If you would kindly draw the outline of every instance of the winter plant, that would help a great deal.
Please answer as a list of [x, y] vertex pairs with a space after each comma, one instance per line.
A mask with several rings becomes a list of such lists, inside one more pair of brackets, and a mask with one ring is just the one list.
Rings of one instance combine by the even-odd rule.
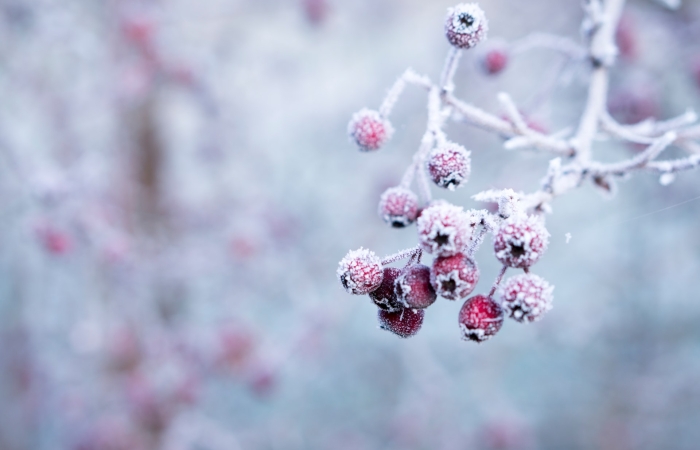
[[[379, 216], [392, 227], [401, 228], [416, 223], [418, 246], [381, 258], [369, 249], [351, 250], [340, 262], [337, 274], [342, 285], [350, 294], [368, 295], [378, 308], [380, 327], [404, 338], [418, 333], [426, 310], [440, 296], [449, 300], [465, 300], [457, 318], [463, 339], [481, 343], [499, 332], [506, 316], [520, 322], [538, 321], [551, 307], [553, 286], [530, 270], [546, 251], [549, 239], [545, 218], [554, 199], [588, 183], [614, 195], [616, 180], [642, 170], [659, 175], [661, 184], [671, 183], [676, 172], [693, 169], [700, 165], [700, 126], [693, 111], [662, 121], [649, 119], [626, 125], [614, 119], [608, 109], [609, 78], [618, 56], [625, 51], [624, 29], [619, 25], [625, 0], [585, 0], [580, 43], [566, 38], [536, 33], [510, 45], [493, 45], [482, 57], [483, 72], [493, 76], [508, 68], [509, 59], [537, 47], [559, 52], [588, 76], [588, 97], [577, 124], [550, 135], [529, 122], [506, 92], [497, 95], [506, 115], [499, 117], [455, 96], [453, 79], [462, 54], [487, 40], [488, 19], [477, 3], [461, 3], [448, 10], [444, 30], [450, 48], [438, 83], [409, 69], [394, 83], [378, 110], [362, 109], [352, 117], [347, 131], [362, 152], [378, 151], [395, 133], [388, 117], [407, 84], [427, 91], [427, 126], [418, 148], [399, 185], [386, 190], [379, 200]], [[454, 190], [467, 184], [471, 170], [470, 151], [448, 139], [443, 129], [448, 120], [466, 123], [501, 136], [506, 150], [532, 149], [553, 155], [538, 190], [526, 194], [509, 189], [483, 191], [471, 196], [474, 200], [495, 205], [492, 209], [469, 210], [432, 197], [430, 181], [442, 189]], [[472, 296], [479, 280], [479, 268], [473, 257], [488, 233], [492, 235], [494, 254], [503, 267], [488, 291]], [[615, 163], [602, 163], [593, 158], [594, 144], [603, 139], [611, 139], [643, 147], [636, 155]], [[673, 146], [689, 154], [677, 159], [659, 159], [663, 152]], [[420, 262], [424, 252], [434, 257], [430, 268]], [[388, 266], [401, 259], [409, 260], [402, 269]], [[504, 280], [508, 268], [524, 271]]]

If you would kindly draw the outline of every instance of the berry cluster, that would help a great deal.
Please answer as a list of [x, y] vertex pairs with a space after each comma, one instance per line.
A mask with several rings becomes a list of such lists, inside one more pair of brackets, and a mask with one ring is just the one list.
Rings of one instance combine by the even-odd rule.
[[[441, 130], [444, 113], [434, 106], [440, 101], [435, 90], [430, 93], [428, 130], [414, 159], [400, 185], [388, 189], [380, 196], [378, 212], [383, 221], [395, 228], [404, 228], [416, 222], [418, 246], [381, 259], [372, 251], [365, 249], [350, 251], [340, 262], [337, 273], [342, 286], [351, 294], [367, 294], [378, 309], [379, 325], [384, 329], [404, 338], [415, 335], [422, 326], [426, 310], [440, 296], [450, 301], [465, 300], [457, 317], [464, 340], [483, 342], [498, 332], [506, 315], [520, 322], [537, 320], [551, 307], [552, 287], [538, 276], [529, 273], [529, 268], [538, 261], [547, 248], [549, 236], [541, 217], [526, 214], [518, 195], [511, 190], [483, 193], [474, 197], [478, 200], [498, 203], [498, 211], [493, 213], [483, 210], [467, 210], [442, 200], [432, 200], [427, 180], [431, 180], [439, 188], [454, 190], [467, 184], [471, 170], [470, 152], [460, 145], [447, 140]], [[353, 116], [348, 127], [349, 135], [361, 151], [377, 150], [387, 142], [394, 130], [386, 117], [403, 85], [399, 84], [378, 111], [363, 109]], [[460, 4], [448, 11], [445, 27], [447, 40], [457, 51], [473, 47], [486, 37], [487, 22], [483, 11], [475, 4]], [[495, 257], [503, 264], [503, 269], [487, 295], [470, 296], [475, 290], [481, 276], [474, 255], [488, 233], [492, 233]], [[489, 53], [486, 58], [488, 73], [497, 73], [505, 67], [506, 54]], [[525, 270], [524, 274], [512, 277], [498, 290], [505, 272], [508, 267]], [[434, 257], [431, 267], [421, 264], [420, 260], [424, 252]], [[418, 179], [422, 199], [410, 189], [414, 178]], [[405, 258], [409, 261], [403, 268], [388, 267], [392, 263]]]

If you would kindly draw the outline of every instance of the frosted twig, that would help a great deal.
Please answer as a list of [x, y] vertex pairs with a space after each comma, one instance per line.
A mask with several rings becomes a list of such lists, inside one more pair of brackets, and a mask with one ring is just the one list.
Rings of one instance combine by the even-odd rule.
[[675, 141], [677, 134], [674, 132], [669, 132], [658, 139], [644, 151], [631, 159], [617, 163], [609, 164], [602, 164], [591, 166], [590, 172], [596, 175], [604, 175], [608, 174], [620, 176], [625, 174], [634, 169], [638, 169], [643, 167], [649, 162], [654, 160], [664, 150]]
[[381, 265], [387, 265], [400, 260], [415, 256], [421, 251], [419, 246], [418, 246], [403, 250], [391, 255], [384, 257], [381, 261]]
[[443, 69], [440, 80], [440, 87], [443, 92], [452, 92], [454, 89], [454, 85], [453, 81], [456, 70], [458, 66], [462, 51], [454, 47], [451, 47], [448, 53]]
[[490, 291], [489, 290], [488, 298], [492, 298], [503, 279], [504, 276], [508, 268], [508, 266], [507, 265], [503, 265]]

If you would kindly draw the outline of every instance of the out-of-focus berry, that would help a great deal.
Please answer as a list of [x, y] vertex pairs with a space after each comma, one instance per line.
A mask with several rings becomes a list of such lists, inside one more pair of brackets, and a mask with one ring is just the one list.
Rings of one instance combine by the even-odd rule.
[[463, 339], [478, 342], [484, 342], [498, 332], [502, 325], [504, 318], [503, 310], [495, 301], [488, 297], [481, 295], [477, 295], [465, 301], [459, 313], [459, 323]]
[[630, 61], [636, 59], [637, 53], [637, 40], [635, 24], [631, 16], [627, 14], [623, 14], [618, 24], [615, 36], [615, 40], [619, 54], [624, 59]]
[[437, 296], [435, 291], [430, 283], [430, 268], [421, 264], [414, 264], [402, 270], [395, 283], [395, 288], [396, 294], [400, 302], [407, 308], [423, 309], [435, 302]]
[[47, 252], [54, 255], [62, 255], [67, 253], [71, 250], [73, 243], [71, 237], [66, 233], [53, 227], [47, 226], [48, 227], [43, 227], [38, 230], [38, 236], [42, 245]]
[[445, 33], [447, 38], [451, 45], [461, 49], [468, 49], [473, 47], [486, 38], [488, 30], [488, 22], [482, 9], [475, 3], [462, 3], [450, 8], [449, 7], [445, 25]]
[[508, 316], [519, 322], [527, 321], [532, 322], [540, 319], [544, 313], [548, 311], [552, 308], [553, 288], [549, 283], [537, 275], [531, 274], [522, 274], [509, 278], [501, 287], [499, 293], [501, 304]]
[[481, 62], [481, 66], [485, 73], [489, 75], [496, 75], [502, 72], [508, 64], [509, 58], [507, 51], [503, 48], [493, 48], [486, 52], [482, 57]]
[[407, 338], [416, 334], [421, 328], [425, 314], [423, 309], [404, 309], [394, 312], [385, 311], [380, 309], [378, 312], [378, 319], [381, 328], [391, 332], [403, 338]]
[[392, 125], [376, 111], [365, 108], [354, 114], [348, 126], [348, 132], [350, 136], [357, 145], [361, 151], [372, 151], [377, 150], [385, 144], [391, 137], [394, 131]]
[[382, 282], [383, 276], [383, 269], [381, 261], [375, 253], [366, 249], [361, 248], [350, 252], [340, 261], [337, 271], [337, 275], [341, 283], [348, 293], [359, 295], [367, 294], [378, 288]]
[[651, 117], [657, 116], [659, 107], [655, 93], [652, 88], [643, 86], [632, 89], [619, 91], [611, 95], [609, 99], [608, 106], [611, 115], [619, 122], [623, 124], [632, 124], [640, 122]]
[[375, 304], [380, 309], [392, 312], [401, 310], [403, 307], [399, 301], [394, 287], [396, 280], [401, 272], [400, 269], [388, 267], [383, 269], [383, 278], [380, 286], [369, 294], [369, 296]]
[[329, 6], [327, 0], [303, 0], [302, 5], [306, 16], [309, 21], [312, 25], [319, 25], [323, 23], [327, 16], [329, 11]]
[[697, 87], [700, 89], [700, 55], [698, 55], [695, 59], [692, 65], [691, 70], [692, 75]]
[[433, 182], [440, 187], [452, 190], [460, 186], [467, 181], [470, 173], [471, 167], [470, 153], [463, 147], [454, 143], [446, 143], [436, 148], [431, 151], [428, 157], [427, 164], [427, 168]]
[[381, 195], [379, 205], [379, 215], [386, 223], [396, 228], [402, 228], [412, 223], [416, 220], [418, 213], [418, 197], [411, 190], [400, 187], [393, 187], [388, 189]]
[[497, 259], [506, 266], [517, 268], [526, 268], [537, 262], [546, 250], [549, 242], [549, 233], [539, 219], [534, 216], [512, 216], [503, 222], [495, 234], [494, 239], [494, 249]]
[[450, 256], [461, 252], [469, 241], [471, 230], [468, 217], [461, 207], [444, 202], [438, 203], [423, 210], [417, 221], [417, 227], [419, 235], [419, 242], [422, 249], [437, 256]]
[[467, 297], [474, 289], [479, 279], [479, 271], [474, 261], [467, 257], [461, 253], [455, 255], [446, 257], [439, 257], [434, 260], [431, 275], [431, 283], [438, 295], [449, 300], [455, 300]]

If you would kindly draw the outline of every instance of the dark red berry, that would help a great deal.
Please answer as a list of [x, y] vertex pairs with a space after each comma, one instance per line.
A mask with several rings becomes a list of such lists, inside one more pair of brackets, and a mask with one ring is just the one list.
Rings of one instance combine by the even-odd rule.
[[479, 271], [474, 261], [460, 253], [455, 255], [446, 257], [439, 257], [434, 260], [431, 275], [431, 283], [438, 295], [449, 300], [455, 300], [467, 297], [474, 289], [479, 279]]
[[488, 28], [488, 22], [482, 9], [475, 3], [462, 3], [450, 8], [449, 7], [445, 25], [445, 33], [447, 38], [451, 45], [461, 49], [465, 49], [472, 48], [480, 42], [486, 39]]
[[421, 264], [414, 264], [402, 270], [395, 283], [395, 292], [400, 302], [407, 308], [422, 309], [426, 308], [436, 301], [437, 295], [430, 282], [430, 268]]
[[377, 150], [390, 139], [393, 133], [393, 128], [389, 122], [385, 119], [376, 111], [367, 109], [363, 109], [354, 114], [348, 126], [348, 132], [350, 136], [362, 151], [372, 151]]
[[519, 268], [526, 268], [537, 262], [546, 250], [549, 242], [549, 234], [540, 220], [534, 216], [519, 216], [511, 217], [503, 222], [494, 236], [494, 248], [497, 259], [502, 263], [510, 267]]
[[505, 49], [499, 48], [493, 48], [484, 55], [481, 62], [483, 70], [490, 75], [496, 75], [502, 72], [506, 67], [508, 63], [508, 55]]
[[383, 268], [380, 260], [374, 252], [362, 248], [349, 252], [340, 262], [337, 271], [337, 275], [341, 283], [348, 293], [360, 295], [368, 293], [378, 288], [382, 282], [383, 274]]
[[382, 329], [389, 331], [403, 338], [407, 338], [416, 334], [421, 328], [425, 314], [423, 309], [405, 309], [394, 312], [390, 312], [379, 309], [378, 314], [379, 324]]
[[440, 187], [453, 190], [465, 183], [468, 179], [470, 173], [471, 167], [470, 153], [463, 147], [455, 143], [448, 142], [432, 150], [427, 159], [427, 168], [433, 182]]
[[401, 228], [409, 225], [416, 220], [418, 213], [418, 197], [411, 190], [400, 187], [393, 187], [388, 189], [382, 194], [379, 204], [379, 214], [386, 223], [396, 228]]
[[462, 307], [459, 313], [459, 322], [463, 339], [478, 342], [484, 342], [498, 332], [502, 325], [504, 318], [504, 314], [502, 308], [491, 298], [481, 295], [477, 295], [467, 300]]
[[397, 297], [395, 290], [395, 283], [401, 271], [402, 270], [395, 268], [388, 267], [383, 270], [383, 278], [382, 282], [378, 288], [370, 293], [369, 296], [372, 300], [380, 309], [392, 312], [401, 310], [403, 307]]
[[521, 274], [510, 278], [502, 285], [499, 294], [502, 306], [508, 316], [519, 322], [527, 321], [531, 322], [539, 320], [543, 314], [551, 309], [553, 296], [552, 294], [553, 288], [549, 283], [537, 275], [531, 274]]

